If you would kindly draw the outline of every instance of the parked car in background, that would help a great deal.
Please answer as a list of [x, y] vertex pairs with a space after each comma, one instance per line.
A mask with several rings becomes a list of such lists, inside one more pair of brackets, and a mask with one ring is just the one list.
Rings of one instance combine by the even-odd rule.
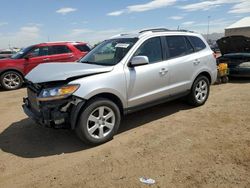
[[9, 58], [14, 54], [17, 53], [15, 51], [11, 50], [4, 50], [0, 51], [0, 59]]
[[218, 58], [218, 62], [225, 63], [229, 64], [228, 65], [229, 71], [229, 76], [246, 77], [250, 77], [250, 38], [243, 36], [230, 36], [228, 37], [224, 37], [218, 40], [217, 39], [217, 43], [221, 52], [222, 56]]
[[[80, 42], [50, 42], [48, 43], [43, 43], [30, 46], [21, 50], [9, 58], [0, 60], [0, 84], [4, 89], [9, 90], [17, 89], [21, 87], [23, 83], [23, 79], [25, 75], [38, 65], [42, 63], [59, 62], [73, 62], [78, 60], [82, 57], [86, 55], [92, 48], [86, 43]], [[44, 73], [46, 76], [46, 71]]]
[[208, 98], [211, 84], [215, 82], [217, 75], [217, 71], [216, 60], [211, 49], [201, 35], [193, 32], [177, 31], [173, 31], [165, 29], [152, 29], [133, 34], [123, 34], [104, 41], [97, 46], [77, 63], [65, 64], [42, 64], [35, 68], [26, 76], [28, 97], [24, 99], [24, 103], [23, 108], [26, 114], [37, 122], [46, 126], [56, 128], [70, 128], [74, 130], [80, 139], [89, 144], [97, 145], [108, 141], [113, 138], [119, 127], [122, 115], [128, 113], [170, 100], [182, 97], [186, 97], [188, 103], [194, 106], [200, 106], [204, 104]]

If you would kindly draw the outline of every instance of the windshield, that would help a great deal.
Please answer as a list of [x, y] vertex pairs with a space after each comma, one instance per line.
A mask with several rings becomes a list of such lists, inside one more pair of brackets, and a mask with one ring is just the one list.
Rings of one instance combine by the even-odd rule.
[[31, 49], [33, 49], [34, 46], [30, 46], [21, 50], [15, 54], [11, 56], [11, 59], [20, 59], [24, 57]]
[[123, 58], [136, 42], [139, 39], [135, 38], [121, 38], [119, 39], [114, 39], [108, 40], [103, 42], [97, 46], [84, 57], [79, 61], [82, 63], [96, 64], [99, 65], [110, 66], [115, 65], [120, 62]]

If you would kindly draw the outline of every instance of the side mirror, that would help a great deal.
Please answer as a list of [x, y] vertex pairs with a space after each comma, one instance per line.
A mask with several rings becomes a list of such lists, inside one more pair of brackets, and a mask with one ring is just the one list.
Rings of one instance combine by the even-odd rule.
[[147, 56], [136, 56], [134, 57], [133, 57], [130, 63], [130, 66], [133, 67], [143, 65], [149, 64], [149, 60]]

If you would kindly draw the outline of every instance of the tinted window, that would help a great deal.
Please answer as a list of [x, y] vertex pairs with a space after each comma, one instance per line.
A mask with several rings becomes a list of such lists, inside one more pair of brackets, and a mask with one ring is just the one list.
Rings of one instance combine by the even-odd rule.
[[91, 49], [86, 45], [74, 45], [74, 47], [76, 47], [79, 51], [84, 52], [89, 52]]
[[169, 54], [170, 59], [171, 58], [185, 55], [189, 54], [193, 52], [194, 52], [194, 50], [190, 43], [186, 39], [185, 37], [181, 36], [168, 36], [166, 37]]
[[195, 49], [195, 51], [199, 51], [206, 48], [206, 45], [204, 43], [200, 38], [192, 36], [189, 36], [189, 38], [191, 42]]
[[141, 45], [134, 55], [135, 56], [147, 56], [149, 60], [149, 64], [150, 63], [158, 62], [163, 60], [162, 49], [161, 45], [161, 41], [160, 37], [157, 37], [149, 39]]
[[49, 53], [48, 54], [49, 48], [50, 47], [45, 46], [43, 47], [34, 48], [30, 53], [29, 51], [29, 55], [31, 55], [33, 57], [43, 56], [47, 56]]
[[71, 53], [71, 51], [67, 46], [63, 45], [59, 45], [57, 46], [52, 46], [50, 50], [50, 54], [53, 55], [54, 54], [58, 54]]

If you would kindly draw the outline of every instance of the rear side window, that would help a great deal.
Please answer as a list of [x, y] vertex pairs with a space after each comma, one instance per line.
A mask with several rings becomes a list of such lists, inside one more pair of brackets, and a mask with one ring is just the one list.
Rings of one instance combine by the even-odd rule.
[[190, 54], [194, 52], [194, 50], [192, 46], [188, 40], [183, 36], [167, 36], [166, 39], [167, 40], [168, 52], [169, 52], [168, 57], [171, 58], [182, 56]]
[[157, 37], [149, 39], [140, 46], [134, 55], [135, 56], [147, 56], [149, 60], [149, 63], [153, 63], [158, 62], [163, 60], [162, 49], [161, 45], [161, 41], [160, 37]]
[[206, 47], [206, 46], [203, 41], [199, 38], [194, 36], [190, 36], [188, 37], [195, 49], [195, 51], [199, 51], [205, 49]]
[[91, 50], [90, 47], [86, 46], [88, 45], [84, 45], [80, 44], [82, 45], [74, 45], [74, 47], [76, 47], [79, 51], [84, 52], [89, 52]]
[[71, 50], [65, 45], [59, 45], [55, 46], [51, 46], [50, 49], [50, 55], [57, 54], [71, 53]]

